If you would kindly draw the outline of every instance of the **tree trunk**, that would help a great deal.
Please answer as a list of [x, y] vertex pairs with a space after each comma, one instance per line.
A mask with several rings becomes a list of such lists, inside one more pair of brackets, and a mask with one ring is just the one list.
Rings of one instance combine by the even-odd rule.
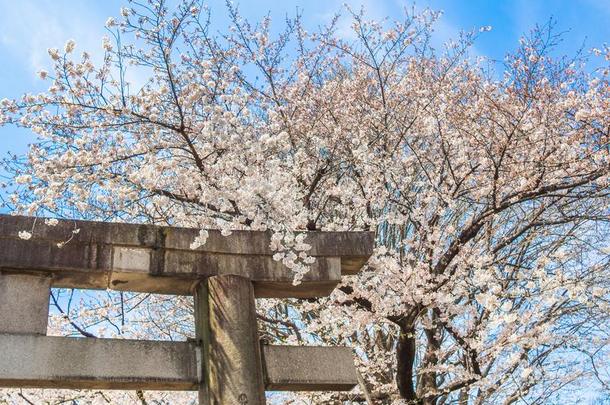
[[410, 323], [405, 322], [400, 324], [400, 334], [398, 340], [396, 351], [397, 361], [397, 367], [396, 382], [401, 397], [407, 401], [411, 401], [415, 404], [419, 403], [414, 387], [413, 368], [416, 351], [416, 343], [414, 326]]
[[[426, 352], [421, 363], [421, 368], [435, 367], [438, 363], [438, 354], [441, 345], [440, 332], [440, 328], [436, 323], [437, 315], [432, 311], [430, 315], [433, 326], [424, 330], [427, 342], [426, 347]], [[427, 372], [422, 372], [417, 389], [417, 394], [422, 400], [422, 405], [436, 405], [438, 396], [429, 394], [437, 392], [438, 389], [437, 376], [436, 372], [425, 371]]]

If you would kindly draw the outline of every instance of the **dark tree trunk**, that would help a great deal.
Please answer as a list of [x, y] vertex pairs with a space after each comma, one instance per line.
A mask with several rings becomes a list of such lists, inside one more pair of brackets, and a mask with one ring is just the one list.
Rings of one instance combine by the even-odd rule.
[[401, 397], [415, 404], [419, 403], [414, 387], [413, 368], [416, 351], [416, 341], [413, 326], [409, 323], [405, 322], [400, 325], [400, 333], [396, 349], [397, 363], [396, 383]]
[[[421, 405], [437, 405], [437, 397], [428, 395], [432, 392], [436, 392], [437, 388], [437, 377], [436, 372], [422, 372], [418, 388], [418, 396], [422, 398]], [[428, 339], [427, 351], [423, 361], [423, 367], [437, 364], [437, 356], [436, 351], [438, 348], [436, 339], [432, 335], [434, 334], [434, 330], [426, 330], [426, 334]]]
[[[426, 352], [422, 361], [422, 368], [426, 368], [436, 366], [438, 363], [438, 352], [441, 346], [440, 333], [440, 328], [436, 321], [437, 315], [432, 311], [430, 315], [433, 326], [424, 330], [426, 337]], [[417, 388], [417, 393], [423, 405], [436, 405], [438, 401], [438, 397], [429, 394], [436, 392], [438, 388], [437, 377], [437, 373], [428, 371], [421, 373], [421, 377]]]

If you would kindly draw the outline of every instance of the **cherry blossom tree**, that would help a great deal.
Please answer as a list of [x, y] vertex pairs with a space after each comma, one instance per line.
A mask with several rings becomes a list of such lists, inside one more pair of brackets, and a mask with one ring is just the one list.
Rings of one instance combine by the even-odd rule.
[[[339, 16], [315, 33], [307, 32], [298, 17], [286, 20], [283, 32], [272, 36], [269, 18], [253, 26], [228, 4], [232, 25], [225, 34], [212, 34], [209, 13], [200, 1], [186, 0], [172, 11], [160, 0], [130, 3], [120, 18], [107, 20], [110, 37], [102, 40], [103, 57], [100, 63], [70, 40], [63, 49], [49, 49], [53, 70], [39, 75], [51, 85], [46, 92], [1, 102], [0, 122], [29, 128], [39, 136], [27, 157], [10, 157], [4, 164], [13, 175], [6, 204], [17, 213], [189, 226], [202, 229], [192, 248], [205, 244], [208, 229], [270, 230], [275, 257], [293, 271], [297, 284], [313, 259], [307, 255], [307, 230], [375, 230], [379, 246], [366, 269], [348, 279], [328, 298], [304, 301], [268, 300], [259, 302], [260, 333], [264, 340], [304, 344], [316, 341], [353, 346], [362, 379], [358, 390], [343, 394], [304, 395], [300, 398], [314, 403], [449, 404], [541, 403], [577, 401], [581, 384], [610, 396], [608, 329], [610, 270], [608, 238], [610, 151], [609, 48], [595, 49], [592, 56], [603, 61], [591, 70], [587, 57], [555, 58], [552, 51], [561, 37], [553, 34], [552, 24], [534, 29], [499, 66], [469, 56], [470, 45], [489, 28], [463, 34], [440, 51], [429, 42], [438, 13], [407, 10], [401, 21], [368, 21], [364, 11], [345, 10], [352, 23], [350, 35], [338, 29]], [[186, 297], [109, 293], [75, 296], [73, 291], [53, 290], [52, 333], [180, 339], [191, 337], [192, 304]], [[191, 403], [190, 394], [78, 392], [57, 392], [57, 397], [87, 403], [153, 399], [162, 403]], [[27, 397], [23, 392], [3, 391], [4, 398]]]

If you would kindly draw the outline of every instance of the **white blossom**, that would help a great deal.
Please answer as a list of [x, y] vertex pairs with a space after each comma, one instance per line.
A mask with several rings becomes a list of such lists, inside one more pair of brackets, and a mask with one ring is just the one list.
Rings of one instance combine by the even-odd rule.
[[18, 235], [20, 239], [27, 240], [31, 239], [32, 235], [32, 233], [27, 231], [19, 231]]
[[74, 50], [76, 46], [76, 42], [73, 40], [71, 39], [66, 42], [64, 49], [66, 53], [70, 53]]
[[44, 220], [45, 224], [45, 225], [50, 226], [56, 226], [58, 224], [58, 220], [55, 218], [48, 218]]

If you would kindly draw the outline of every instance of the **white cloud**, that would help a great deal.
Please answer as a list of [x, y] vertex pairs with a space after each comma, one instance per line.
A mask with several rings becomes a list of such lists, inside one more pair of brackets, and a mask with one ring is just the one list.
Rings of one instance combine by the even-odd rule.
[[99, 54], [101, 49], [100, 39], [103, 34], [103, 26], [104, 16], [96, 13], [95, 7], [86, 7], [89, 3], [78, 1], [20, 0], [22, 1], [0, 0], [0, 24], [4, 33], [0, 39], [4, 52], [10, 52], [14, 58], [13, 63], [23, 63], [23, 68], [33, 73], [49, 65], [47, 49], [53, 47], [62, 48], [68, 39], [77, 39], [77, 51], [88, 50], [92, 55]]
[[[74, 39], [77, 45], [74, 54], [78, 55], [83, 51], [88, 51], [95, 63], [100, 63], [103, 55], [102, 37], [110, 35], [105, 27], [105, 20], [112, 15], [118, 15], [120, 7], [126, 3], [120, 0], [99, 2], [80, 0], [0, 0], [0, 22], [3, 32], [0, 38], [0, 55], [10, 55], [12, 64], [19, 63], [25, 74], [34, 80], [37, 71], [50, 68], [51, 63], [47, 52], [48, 48], [58, 48], [62, 51], [67, 40]], [[149, 72], [132, 68], [127, 71], [127, 78], [132, 84], [132, 90], [137, 90], [147, 81]]]

